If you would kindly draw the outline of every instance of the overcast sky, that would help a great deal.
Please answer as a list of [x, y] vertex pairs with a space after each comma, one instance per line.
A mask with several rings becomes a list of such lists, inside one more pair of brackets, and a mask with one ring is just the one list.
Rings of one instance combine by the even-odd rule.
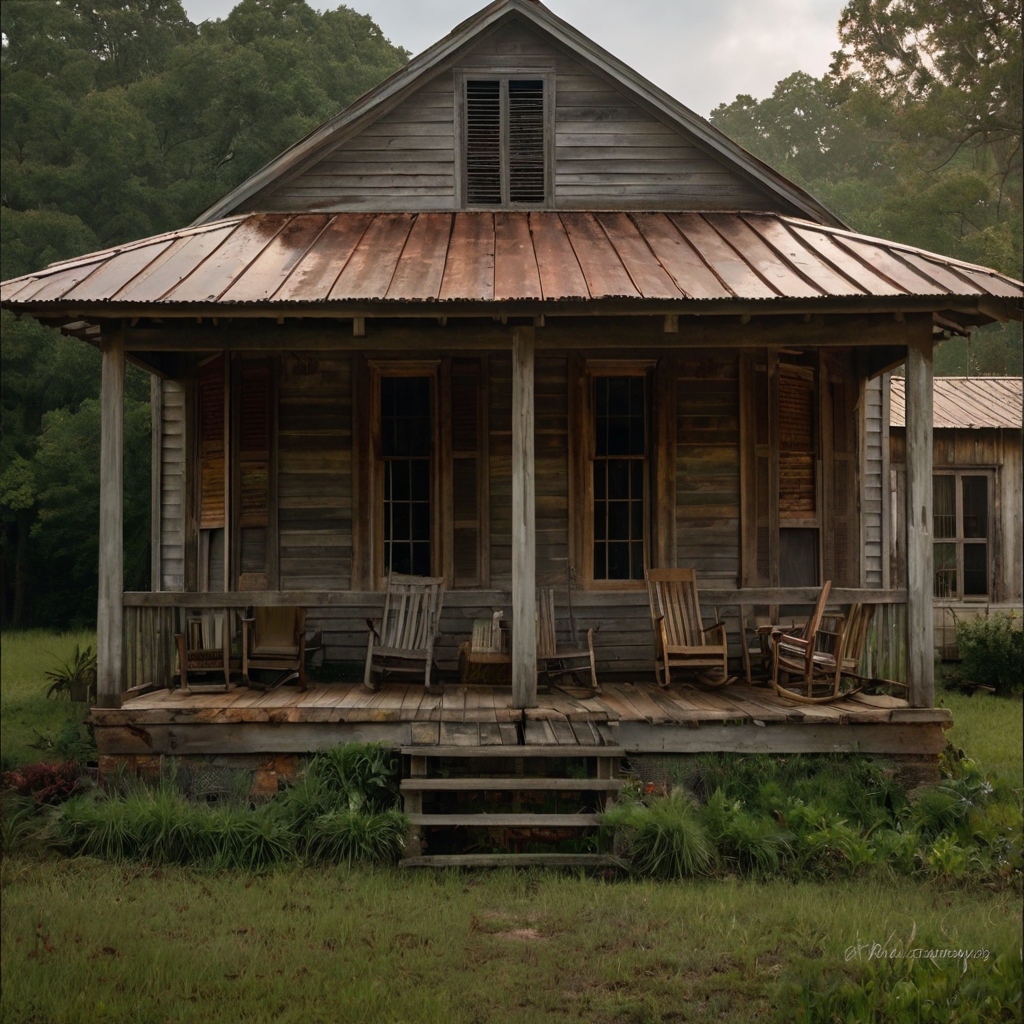
[[[828, 68], [831, 52], [838, 47], [836, 27], [843, 0], [600, 0], [547, 0], [547, 7], [695, 111], [706, 116], [719, 103], [731, 101], [739, 92], [765, 98], [778, 80], [799, 69], [818, 77]], [[486, 0], [350, 0], [348, 6], [371, 16], [391, 42], [417, 54], [485, 5]], [[223, 18], [238, 0], [182, 0], [192, 21]], [[337, 5], [313, 0], [311, 4], [321, 10]]]

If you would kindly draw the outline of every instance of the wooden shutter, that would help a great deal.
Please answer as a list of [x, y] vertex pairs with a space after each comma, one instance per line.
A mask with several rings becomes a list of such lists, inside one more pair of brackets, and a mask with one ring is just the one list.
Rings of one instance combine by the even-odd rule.
[[780, 364], [778, 369], [779, 445], [779, 512], [782, 519], [807, 519], [816, 515], [816, 483], [815, 474], [816, 456], [814, 438], [814, 377], [811, 368]]
[[545, 196], [544, 168], [544, 80], [509, 81], [509, 145], [509, 198], [511, 203], [543, 203]]
[[451, 369], [451, 440], [452, 462], [453, 585], [457, 587], [479, 586], [482, 582], [481, 564], [482, 508], [484, 504], [482, 462], [483, 453], [480, 400], [481, 368], [478, 360], [454, 360]]
[[497, 80], [467, 80], [466, 85], [466, 154], [465, 169], [468, 205], [500, 205], [502, 201], [501, 188], [501, 82]]
[[267, 527], [269, 516], [269, 482], [271, 415], [270, 403], [271, 383], [270, 369], [267, 365], [243, 366], [241, 374], [240, 411], [239, 421], [240, 507], [239, 527]]
[[198, 390], [199, 445], [200, 467], [200, 529], [215, 529], [225, 527], [225, 361], [223, 356], [219, 356], [200, 367]]

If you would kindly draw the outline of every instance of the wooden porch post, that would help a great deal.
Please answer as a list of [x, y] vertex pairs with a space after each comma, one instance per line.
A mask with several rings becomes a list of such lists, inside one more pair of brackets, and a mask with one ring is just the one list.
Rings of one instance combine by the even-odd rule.
[[534, 328], [520, 327], [513, 332], [512, 351], [512, 683], [513, 707], [519, 709], [537, 706], [536, 641], [536, 571], [534, 425]]
[[908, 341], [906, 375], [906, 497], [907, 555], [907, 674], [910, 704], [916, 707], [934, 707], [934, 697], [932, 482], [933, 448], [933, 375], [931, 325], [930, 318], [922, 318], [908, 321]]
[[97, 627], [97, 707], [119, 708], [122, 678], [123, 646], [123, 433], [124, 345], [122, 329], [118, 328], [101, 342], [101, 409], [99, 567]]

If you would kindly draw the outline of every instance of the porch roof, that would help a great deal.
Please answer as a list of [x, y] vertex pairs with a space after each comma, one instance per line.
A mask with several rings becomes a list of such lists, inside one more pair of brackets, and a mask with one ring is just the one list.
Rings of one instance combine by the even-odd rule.
[[[999, 428], [1020, 430], [1022, 425], [1022, 398], [1024, 394], [1024, 379], [1010, 376], [959, 377], [935, 377], [933, 387], [933, 427], [938, 428]], [[890, 427], [905, 427], [905, 378], [893, 376], [891, 382]]]
[[903, 245], [775, 213], [516, 212], [253, 214], [182, 229], [52, 265], [39, 272], [4, 282], [0, 294], [3, 307], [43, 315], [193, 315], [201, 308], [214, 307], [208, 315], [300, 314], [303, 308], [344, 316], [357, 306], [387, 315], [453, 314], [497, 302], [554, 312], [555, 304], [613, 306], [618, 310], [714, 312], [753, 308], [768, 313], [796, 307], [810, 310], [921, 309], [958, 311], [958, 323], [1020, 317], [1024, 284], [994, 271]]

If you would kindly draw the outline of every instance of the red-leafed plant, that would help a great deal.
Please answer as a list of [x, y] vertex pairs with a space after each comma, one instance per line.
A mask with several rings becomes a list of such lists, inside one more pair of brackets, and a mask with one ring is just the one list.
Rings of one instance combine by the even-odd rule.
[[33, 798], [37, 805], [50, 805], [62, 803], [81, 789], [82, 785], [81, 773], [77, 761], [70, 760], [56, 763], [38, 763], [2, 773], [2, 789], [13, 791], [22, 796]]

